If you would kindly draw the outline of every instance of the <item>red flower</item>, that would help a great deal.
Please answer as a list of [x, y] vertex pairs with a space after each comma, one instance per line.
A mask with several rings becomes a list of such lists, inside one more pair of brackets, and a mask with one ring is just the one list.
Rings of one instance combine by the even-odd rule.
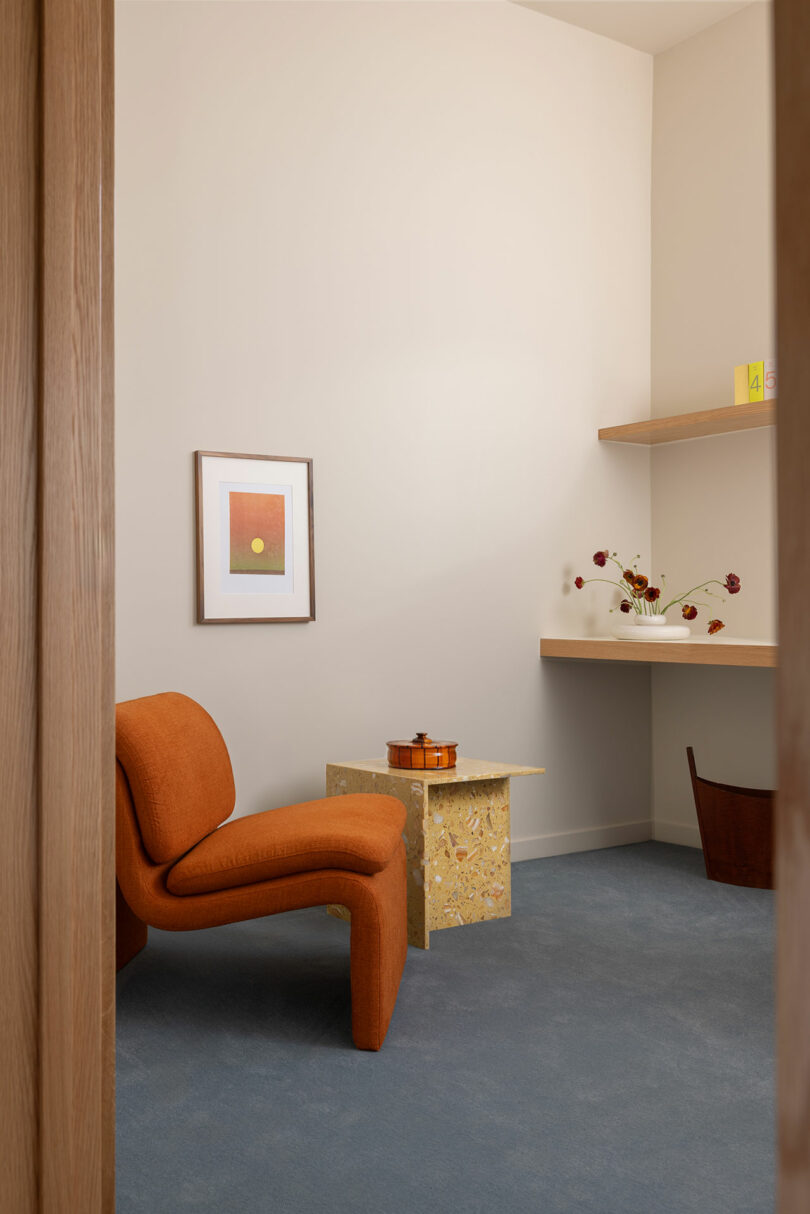
[[632, 570], [627, 569], [622, 572], [623, 579], [629, 584], [632, 584], [633, 579], [635, 575]]
[[651, 603], [656, 601], [660, 596], [660, 588], [648, 587], [643, 594], [646, 601]]
[[632, 609], [632, 604], [628, 599], [623, 599], [620, 604], [620, 611], [624, 613], [629, 613]]
[[709, 620], [708, 629], [708, 635], [714, 635], [725, 627], [724, 622], [718, 619]]
[[600, 568], [604, 567], [609, 554], [609, 550], [604, 550], [595, 553], [593, 557], [593, 563]]
[[724, 587], [728, 593], [732, 595], [738, 593], [741, 588], [741, 582], [739, 577], [733, 573], [729, 573], [726, 578]]
[[582, 589], [584, 585], [584, 580], [580, 575], [574, 579], [574, 584], [577, 589]]
[[641, 595], [646, 589], [648, 585], [648, 580], [646, 576], [638, 574], [634, 574], [630, 581], [631, 586], [636, 595]]
[[695, 619], [698, 614], [697, 608], [693, 605], [684, 604], [682, 607], [682, 612], [683, 618], [690, 621]]

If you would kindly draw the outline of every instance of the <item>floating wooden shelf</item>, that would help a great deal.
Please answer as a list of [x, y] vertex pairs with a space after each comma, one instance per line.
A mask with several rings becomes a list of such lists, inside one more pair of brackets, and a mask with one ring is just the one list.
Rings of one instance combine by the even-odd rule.
[[770, 426], [776, 424], [776, 400], [769, 400], [661, 418], [656, 418], [614, 427], [601, 428], [597, 435], [601, 441], [629, 443], [643, 445], [653, 445]]
[[618, 640], [609, 638], [541, 638], [539, 655], [543, 658], [554, 658], [599, 661], [617, 661], [649, 663], [695, 664], [709, 666], [776, 667], [778, 663], [778, 645], [769, 642], [723, 638], [696, 637], [691, 640], [668, 642]]

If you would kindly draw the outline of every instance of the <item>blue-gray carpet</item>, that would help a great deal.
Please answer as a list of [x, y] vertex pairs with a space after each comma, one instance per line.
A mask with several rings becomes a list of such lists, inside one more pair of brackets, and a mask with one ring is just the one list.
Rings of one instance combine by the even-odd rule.
[[707, 882], [699, 852], [658, 842], [520, 863], [513, 868], [513, 918], [435, 933], [429, 953], [411, 949], [388, 1039], [378, 1055], [351, 1047], [347, 926], [317, 908], [195, 934], [151, 932], [148, 947], [119, 977], [118, 1016], [117, 1162], [118, 1214], [282, 1214], [492, 1214], [764, 1214], [773, 1210], [772, 894]]

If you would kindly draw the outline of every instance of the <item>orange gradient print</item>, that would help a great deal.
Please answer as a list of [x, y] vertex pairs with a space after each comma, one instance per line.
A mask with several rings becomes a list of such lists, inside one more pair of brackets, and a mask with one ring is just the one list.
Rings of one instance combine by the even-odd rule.
[[229, 496], [230, 528], [230, 572], [234, 574], [285, 574], [285, 500], [283, 495], [230, 491]]

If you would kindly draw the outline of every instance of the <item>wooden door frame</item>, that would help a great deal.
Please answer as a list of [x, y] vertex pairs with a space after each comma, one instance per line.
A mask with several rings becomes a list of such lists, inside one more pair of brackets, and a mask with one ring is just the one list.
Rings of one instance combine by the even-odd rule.
[[3, 407], [3, 441], [0, 445], [0, 625], [4, 678], [0, 717], [0, 764], [4, 797], [4, 846], [0, 851], [0, 911], [3, 915], [0, 1068], [8, 1084], [0, 1108], [0, 1207], [11, 1214], [98, 1214], [114, 1209], [114, 951], [113, 410], [113, 0], [7, 0], [0, 43], [0, 190], [4, 258], [0, 260], [0, 378]]
[[778, 477], [780, 672], [778, 702], [779, 772], [776, 837], [777, 931], [777, 995], [779, 1186], [778, 1207], [780, 1214], [805, 1214], [810, 1208], [810, 613], [810, 293], [810, 5], [807, 0], [775, 0], [775, 27], [777, 300], [779, 392], [777, 449]]
[[[0, 384], [3, 406], [3, 441], [0, 445], [0, 643], [5, 673], [0, 718], [4, 845], [0, 852], [0, 912], [3, 916], [0, 1067], [7, 1085], [0, 1108], [0, 1206], [11, 1214], [106, 1214], [114, 1208], [113, 1077], [114, 975], [112, 486], [113, 356], [112, 306], [113, 0], [7, 0], [0, 50], [0, 206], [4, 255], [0, 262]], [[810, 683], [810, 246], [806, 216], [810, 207], [810, 11], [807, 0], [775, 0], [777, 251], [780, 393], [778, 439], [780, 557], [779, 796], [777, 817], [779, 1214], [803, 1214], [810, 1206]]]

